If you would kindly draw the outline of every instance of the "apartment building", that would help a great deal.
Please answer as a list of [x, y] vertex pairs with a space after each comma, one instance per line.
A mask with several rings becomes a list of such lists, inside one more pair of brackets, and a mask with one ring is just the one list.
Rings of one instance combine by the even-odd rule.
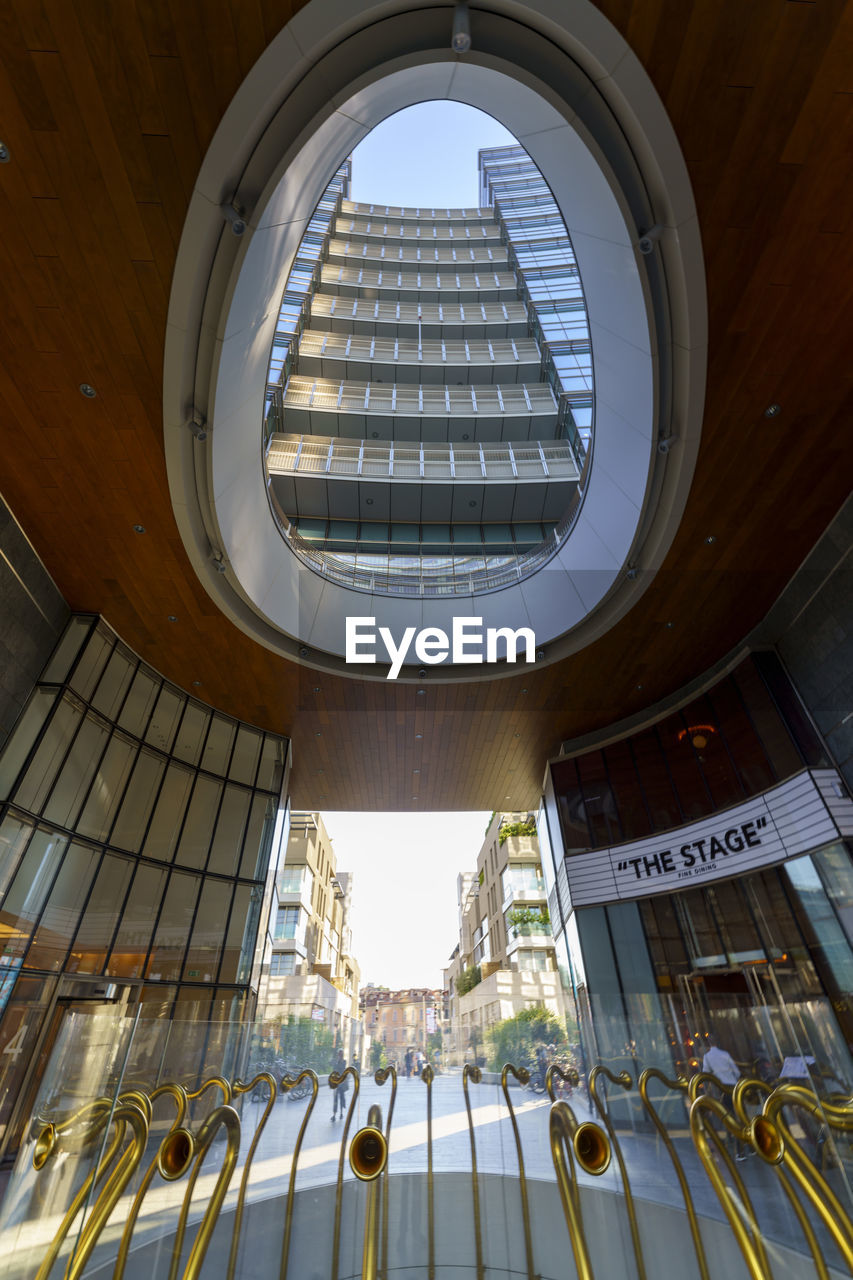
[[444, 1010], [444, 993], [440, 990], [425, 988], [413, 988], [394, 991], [369, 984], [359, 992], [359, 1007], [363, 1021], [364, 1031], [373, 1044], [380, 1042], [384, 1047], [389, 1061], [400, 1061], [408, 1049], [428, 1051], [430, 1038], [442, 1025]]
[[459, 939], [444, 973], [448, 993], [447, 1048], [453, 1056], [480, 1050], [487, 1028], [533, 1005], [542, 1005], [561, 1018], [575, 1017], [564, 992], [559, 973], [542, 870], [536, 818], [528, 812], [494, 812], [491, 817], [473, 872], [461, 873], [457, 880], [459, 923]]
[[352, 952], [350, 917], [353, 887], [352, 873], [338, 871], [332, 844], [319, 813], [297, 812], [292, 815], [288, 840], [274, 882], [259, 1001], [265, 1025], [308, 1018], [335, 1031], [345, 1045], [357, 1044], [359, 966]]

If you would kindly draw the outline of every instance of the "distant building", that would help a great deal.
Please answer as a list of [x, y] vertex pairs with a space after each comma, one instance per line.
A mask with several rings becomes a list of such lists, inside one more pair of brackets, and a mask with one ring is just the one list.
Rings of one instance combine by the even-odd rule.
[[359, 1004], [365, 1035], [370, 1037], [372, 1043], [383, 1043], [389, 1060], [401, 1057], [409, 1048], [427, 1051], [430, 1036], [440, 1029], [444, 1013], [444, 992], [427, 988], [413, 988], [393, 991], [370, 984], [362, 989], [359, 996]]
[[557, 966], [534, 815], [527, 813], [495, 812], [489, 824], [473, 872], [461, 872], [457, 879], [459, 938], [444, 972], [448, 1003], [444, 1045], [451, 1055], [463, 1056], [481, 1048], [487, 1028], [530, 1006], [543, 1005], [562, 1019], [575, 1012], [567, 1006]]
[[319, 813], [297, 812], [293, 814], [285, 854], [275, 880], [259, 1001], [264, 1023], [271, 1029], [289, 1019], [309, 1019], [334, 1031], [334, 1042], [350, 1053], [360, 1051], [358, 1016], [359, 965], [352, 954], [350, 915], [353, 876], [348, 872], [338, 871], [331, 843]]

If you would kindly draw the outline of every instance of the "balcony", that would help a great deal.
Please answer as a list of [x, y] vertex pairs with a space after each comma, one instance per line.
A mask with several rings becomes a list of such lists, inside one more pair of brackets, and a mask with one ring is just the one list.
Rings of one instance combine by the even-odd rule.
[[542, 365], [542, 354], [536, 341], [531, 337], [482, 339], [405, 337], [336, 332], [313, 328], [303, 330], [298, 342], [298, 369], [300, 374], [333, 379], [390, 380], [442, 383], [538, 382]]
[[312, 321], [322, 320], [326, 328], [345, 334], [357, 332], [391, 336], [407, 334], [415, 338], [437, 338], [452, 336], [488, 337], [492, 335], [523, 338], [527, 335], [528, 314], [526, 303], [516, 298], [498, 302], [461, 303], [457, 300], [423, 303], [371, 298], [342, 298], [330, 293], [319, 291], [311, 296], [309, 303]]

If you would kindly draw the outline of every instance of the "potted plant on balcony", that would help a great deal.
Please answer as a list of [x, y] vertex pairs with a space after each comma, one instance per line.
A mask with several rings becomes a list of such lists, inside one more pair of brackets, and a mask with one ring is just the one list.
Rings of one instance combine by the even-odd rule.
[[550, 916], [546, 906], [535, 908], [524, 906], [511, 909], [507, 916], [507, 924], [511, 928], [513, 938], [533, 932], [530, 926], [539, 926], [550, 927]]

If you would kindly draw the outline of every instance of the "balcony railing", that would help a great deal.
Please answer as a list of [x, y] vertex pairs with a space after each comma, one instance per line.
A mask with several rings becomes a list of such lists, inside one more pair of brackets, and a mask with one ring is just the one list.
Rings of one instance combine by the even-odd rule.
[[427, 339], [387, 337], [364, 334], [312, 330], [304, 330], [299, 338], [298, 353], [300, 361], [305, 358], [406, 365], [456, 366], [466, 368], [473, 366], [513, 366], [521, 363], [540, 367], [542, 358], [539, 346], [533, 338], [457, 339]]
[[373, 217], [349, 216], [343, 211], [335, 222], [335, 235], [344, 238], [361, 238], [374, 240], [398, 240], [427, 245], [431, 243], [462, 245], [469, 243], [493, 242], [499, 244], [501, 239], [499, 229], [493, 219], [480, 222], [470, 221], [456, 227], [447, 222], [406, 222], [400, 219], [389, 218], [382, 214]]
[[391, 324], [433, 326], [450, 325], [518, 325], [527, 323], [527, 308], [525, 303], [514, 298], [503, 301], [469, 302], [462, 304], [453, 301], [431, 302], [398, 301], [386, 299], [358, 298], [345, 298], [318, 291], [311, 300], [311, 314], [314, 319], [329, 319], [339, 320], [349, 325], [356, 323]]
[[273, 435], [267, 457], [268, 472], [272, 475], [322, 475], [344, 479], [391, 479], [418, 483], [477, 482], [520, 483], [547, 480], [578, 481], [579, 473], [571, 446], [563, 442], [502, 443], [465, 445], [455, 444], [402, 444], [391, 441], [350, 441], [345, 439], [295, 435]]
[[403, 266], [407, 269], [423, 264], [424, 268], [434, 268], [438, 265], [458, 266], [468, 272], [474, 264], [506, 268], [508, 258], [506, 250], [501, 244], [495, 246], [470, 244], [464, 241], [442, 244], [408, 242], [400, 245], [388, 245], [383, 242], [354, 241], [334, 237], [328, 244], [328, 260], [343, 260], [351, 267], [375, 263], [386, 269]]
[[453, 263], [443, 270], [427, 265], [423, 271], [402, 270], [393, 262], [385, 268], [349, 265], [338, 265], [326, 262], [322, 265], [321, 280], [323, 287], [335, 286], [360, 289], [414, 292], [434, 292], [451, 294], [463, 291], [492, 293], [497, 290], [515, 295], [518, 287], [514, 272], [491, 270], [486, 263], [480, 270], [461, 271], [463, 264], [459, 264], [459, 271]]
[[403, 384], [325, 379], [292, 375], [283, 393], [280, 388], [273, 388], [270, 414], [277, 418], [274, 429], [282, 430], [286, 423], [286, 412], [293, 409], [323, 412], [404, 417], [456, 418], [473, 416], [512, 417], [553, 416], [556, 422], [559, 404], [548, 383], [446, 385]]

